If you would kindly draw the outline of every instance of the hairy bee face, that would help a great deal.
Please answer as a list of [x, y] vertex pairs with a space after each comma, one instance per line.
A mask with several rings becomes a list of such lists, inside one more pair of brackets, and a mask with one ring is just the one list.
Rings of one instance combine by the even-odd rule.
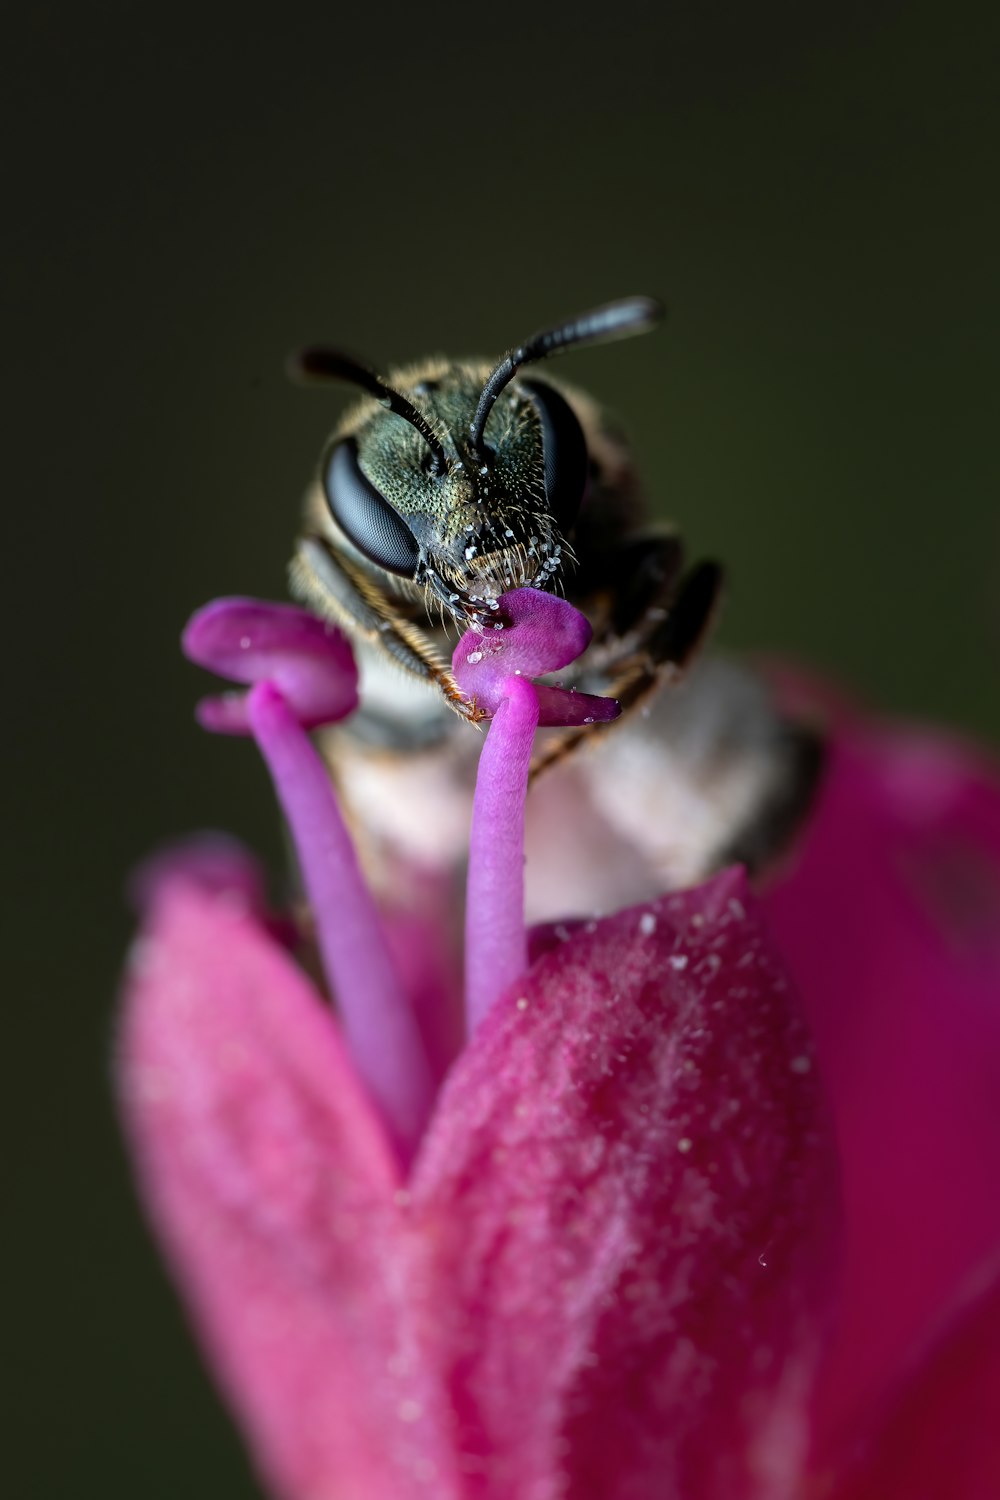
[[[349, 632], [372, 671], [390, 666], [436, 687], [450, 709], [478, 723], [479, 707], [462, 693], [450, 670], [446, 625], [503, 628], [500, 597], [517, 588], [565, 589], [591, 622], [595, 639], [588, 666], [602, 666], [625, 705], [647, 691], [666, 663], [675, 664], [693, 648], [710, 616], [717, 590], [718, 570], [696, 570], [682, 603], [673, 596], [681, 555], [678, 539], [665, 533], [635, 534], [635, 483], [623, 444], [612, 436], [593, 402], [525, 369], [574, 348], [643, 333], [655, 326], [663, 310], [648, 298], [633, 298], [606, 305], [542, 332], [510, 351], [497, 364], [434, 359], [385, 379], [336, 349], [312, 348], [299, 355], [295, 369], [307, 378], [347, 380], [367, 393], [334, 431], [306, 500], [305, 528], [291, 566], [294, 593]], [[397, 722], [390, 732], [395, 742], [407, 735]], [[678, 603], [665, 627], [665, 603]], [[619, 685], [616, 661], [626, 675]]]
[[369, 399], [349, 413], [325, 453], [320, 470], [330, 514], [347, 544], [372, 567], [431, 591], [458, 620], [473, 619], [497, 608], [497, 597], [508, 589], [526, 586], [547, 587], [558, 577], [567, 560], [566, 538], [575, 521], [586, 487], [588, 456], [583, 430], [568, 401], [549, 381], [513, 380], [490, 411], [478, 453], [469, 438], [488, 366], [436, 362], [392, 376], [392, 384], [424, 419], [441, 446], [436, 454], [420, 431]]

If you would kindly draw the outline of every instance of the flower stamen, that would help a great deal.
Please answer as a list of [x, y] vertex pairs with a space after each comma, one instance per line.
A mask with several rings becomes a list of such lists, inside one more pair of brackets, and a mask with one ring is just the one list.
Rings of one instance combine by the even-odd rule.
[[591, 635], [588, 620], [565, 600], [528, 588], [509, 592], [499, 600], [505, 616], [502, 637], [472, 629], [463, 636], [453, 656], [453, 671], [462, 688], [493, 717], [479, 761], [474, 801], [467, 887], [465, 938], [465, 1000], [468, 1032], [473, 1033], [498, 997], [524, 973], [528, 965], [524, 909], [524, 818], [534, 732], [539, 725], [564, 726], [615, 719], [621, 711], [616, 701], [534, 682], [530, 678], [566, 667], [586, 649]]
[[291, 832], [316, 925], [317, 939], [327, 978], [337, 999], [341, 1022], [353, 1059], [405, 1160], [413, 1153], [431, 1109], [434, 1093], [431, 1072], [417, 1024], [394, 968], [375, 903], [360, 871], [351, 838], [344, 824], [325, 764], [278, 689], [268, 681], [252, 688], [247, 705], [248, 719], [257, 744], [268, 767]]
[[474, 800], [467, 887], [465, 934], [465, 990], [468, 1033], [474, 1032], [493, 1003], [527, 969], [527, 943], [524, 916], [524, 817], [533, 740], [539, 717], [539, 705], [532, 683], [514, 676], [505, 682], [506, 695], [495, 712], [480, 756]]

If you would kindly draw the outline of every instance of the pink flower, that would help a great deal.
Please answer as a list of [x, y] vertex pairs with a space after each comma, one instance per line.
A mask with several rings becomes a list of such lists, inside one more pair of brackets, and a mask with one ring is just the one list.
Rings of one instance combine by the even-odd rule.
[[841, 1167], [845, 1252], [839, 1314], [823, 1373], [815, 1420], [819, 1444], [827, 1449], [884, 1418], [888, 1423], [865, 1496], [1000, 1496], [1000, 1432], [986, 1414], [1000, 1410], [1000, 786], [994, 766], [941, 734], [868, 725], [839, 708], [827, 778], [795, 867], [765, 898], [769, 925], [799, 989], [833, 1105]]
[[440, 1016], [416, 998], [442, 984], [433, 930], [392, 943], [362, 882], [324, 769], [300, 725], [340, 717], [355, 699], [341, 640], [325, 627], [240, 600], [210, 607], [189, 626], [188, 651], [256, 687], [200, 714], [213, 727], [254, 733], [271, 769], [294, 838], [338, 1017], [296, 965], [265, 914], [257, 874], [243, 856], [217, 844], [161, 861], [144, 882], [149, 911], [128, 978], [120, 1067], [126, 1120], [146, 1201], [206, 1350], [272, 1493], [290, 1500], [814, 1500], [973, 1500], [1000, 1492], [1000, 1449], [994, 1417], [1000, 1392], [1000, 1094], [1000, 789], [990, 774], [949, 745], [842, 724], [825, 788], [796, 868], [758, 905], [738, 870], [609, 918], [536, 931], [528, 954], [521, 915], [524, 796], [533, 725], [609, 715], [607, 704], [530, 685], [583, 649], [580, 618], [557, 599], [510, 596], [504, 637], [465, 639], [455, 658], [462, 685], [493, 715], [477, 782], [465, 934], [468, 1040], [455, 1058]]

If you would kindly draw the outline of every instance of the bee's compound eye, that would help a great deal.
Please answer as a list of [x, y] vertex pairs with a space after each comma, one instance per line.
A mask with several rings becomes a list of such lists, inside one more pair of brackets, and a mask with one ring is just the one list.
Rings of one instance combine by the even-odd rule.
[[364, 557], [384, 570], [406, 578], [414, 577], [419, 556], [418, 542], [400, 516], [361, 471], [355, 440], [349, 439], [336, 445], [329, 456], [323, 477], [326, 496], [332, 515], [347, 537]]
[[564, 535], [575, 521], [584, 492], [588, 470], [588, 457], [585, 439], [579, 422], [565, 398], [545, 382], [522, 380], [538, 413], [542, 428], [545, 492], [551, 514]]

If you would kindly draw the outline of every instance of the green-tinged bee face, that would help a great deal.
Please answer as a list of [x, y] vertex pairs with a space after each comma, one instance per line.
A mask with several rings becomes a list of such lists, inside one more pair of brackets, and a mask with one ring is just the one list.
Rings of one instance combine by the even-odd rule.
[[[601, 418], [600, 409], [580, 391], [563, 391], [528, 368], [561, 352], [646, 332], [659, 322], [663, 309], [650, 298], [634, 297], [607, 304], [534, 335], [494, 364], [437, 358], [384, 378], [341, 352], [325, 347], [306, 349], [293, 364], [300, 378], [350, 382], [366, 394], [334, 431], [306, 497], [305, 524], [291, 567], [292, 590], [321, 615], [349, 632], [359, 648], [373, 704], [390, 667], [435, 686], [456, 714], [479, 723], [480, 707], [464, 695], [450, 669], [449, 629], [504, 629], [503, 595], [528, 587], [563, 590], [591, 621], [595, 659], [614, 660], [613, 638], [639, 650], [622, 691], [635, 697], [658, 672], [664, 659], [656, 636], [683, 554], [675, 536], [632, 534], [642, 505], [626, 446]], [[698, 584], [699, 596], [674, 615], [663, 648], [673, 661], [710, 608], [715, 586], [707, 576]]]
[[320, 476], [331, 516], [348, 552], [377, 570], [429, 591], [459, 621], [485, 618], [505, 591], [523, 586], [550, 587], [568, 559], [567, 537], [583, 501], [588, 472], [588, 450], [581, 424], [566, 398], [548, 381], [518, 375], [520, 368], [572, 347], [644, 331], [657, 321], [661, 309], [647, 298], [636, 298], [609, 305], [537, 336], [507, 355], [497, 366], [437, 361], [383, 380], [344, 356], [321, 350], [307, 351], [300, 360], [304, 373], [348, 379], [362, 386], [370, 397], [346, 417], [323, 456]]
[[332, 515], [347, 539], [370, 563], [429, 587], [457, 618], [496, 609], [496, 598], [510, 588], [549, 585], [563, 566], [566, 534], [576, 518], [587, 480], [587, 447], [580, 424], [564, 397], [546, 381], [520, 379], [510, 384], [493, 407], [485, 424], [482, 452], [476, 452], [468, 437], [489, 367], [456, 365], [428, 366], [395, 378], [394, 385], [427, 421], [440, 443], [445, 459], [438, 459], [419, 431], [370, 402], [348, 416], [324, 457], [323, 480]]

